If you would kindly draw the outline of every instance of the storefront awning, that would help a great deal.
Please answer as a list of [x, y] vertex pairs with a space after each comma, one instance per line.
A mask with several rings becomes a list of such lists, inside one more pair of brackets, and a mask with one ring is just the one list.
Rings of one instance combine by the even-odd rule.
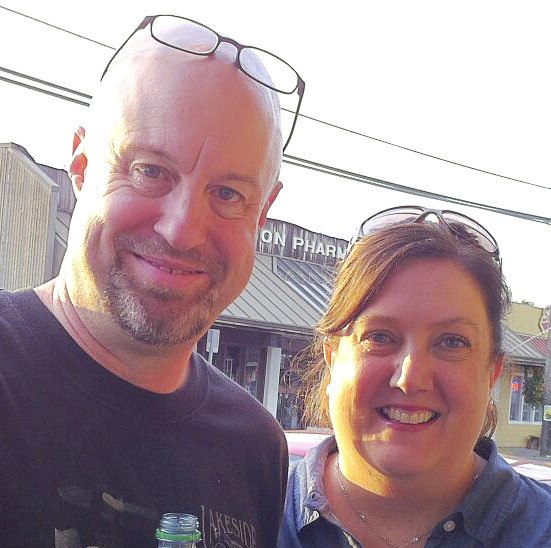
[[547, 340], [543, 337], [535, 337], [514, 332], [505, 327], [503, 342], [505, 351], [509, 358], [520, 365], [544, 366], [546, 357], [546, 346]]
[[225, 309], [218, 319], [216, 323], [237, 326], [249, 326], [262, 329], [267, 329], [273, 332], [292, 332], [311, 335], [315, 324], [321, 316], [329, 297], [332, 272], [331, 268], [295, 260], [258, 253], [250, 280], [242, 294], [230, 305]]

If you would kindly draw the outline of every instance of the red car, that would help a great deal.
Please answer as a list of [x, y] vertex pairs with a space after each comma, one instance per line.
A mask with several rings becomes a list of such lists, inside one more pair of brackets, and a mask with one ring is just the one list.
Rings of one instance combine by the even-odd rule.
[[303, 458], [309, 449], [317, 445], [324, 439], [330, 435], [330, 431], [308, 430], [296, 430], [292, 431], [285, 431], [285, 435], [287, 439], [290, 462]]
[[[302, 459], [309, 449], [319, 444], [320, 442], [331, 434], [331, 430], [313, 430], [296, 430], [285, 431], [285, 435], [287, 439], [290, 462]], [[528, 459], [518, 458], [507, 455], [502, 455], [508, 463], [520, 473], [539, 481], [551, 485], [551, 461], [537, 459], [533, 462]]]

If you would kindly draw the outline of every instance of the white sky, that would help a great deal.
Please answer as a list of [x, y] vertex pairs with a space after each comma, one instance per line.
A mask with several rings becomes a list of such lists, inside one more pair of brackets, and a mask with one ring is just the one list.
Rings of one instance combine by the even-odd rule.
[[[242, 0], [176, 1], [91, 2], [0, 0], [1, 5], [113, 46], [119, 45], [146, 14], [174, 13], [195, 19], [242, 42], [272, 51], [292, 64], [307, 83], [302, 113], [369, 135], [437, 156], [547, 187], [542, 189], [458, 167], [301, 119], [287, 153], [388, 181], [513, 210], [551, 218], [551, 167], [550, 163], [551, 83], [548, 76], [551, 39], [547, 2], [468, 1], [334, 2], [283, 0], [276, 3]], [[504, 270], [516, 301], [528, 300], [541, 307], [551, 304], [551, 226], [391, 191], [284, 164], [281, 176], [285, 186], [270, 215], [325, 234], [347, 238], [364, 218], [388, 206], [415, 204], [461, 211], [480, 221], [498, 240], [503, 256]], [[91, 94], [110, 55], [111, 50], [0, 9], [0, 66]], [[0, 142], [15, 142], [25, 147], [36, 161], [56, 167], [67, 167], [73, 128], [86, 122], [86, 108], [0, 81]]]

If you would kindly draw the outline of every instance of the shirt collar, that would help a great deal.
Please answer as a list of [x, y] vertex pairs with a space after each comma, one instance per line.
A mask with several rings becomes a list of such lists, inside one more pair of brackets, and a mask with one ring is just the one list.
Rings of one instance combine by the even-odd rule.
[[499, 456], [496, 444], [488, 438], [484, 438], [477, 443], [475, 451], [488, 461], [481, 475], [475, 482], [471, 490], [460, 503], [456, 511], [462, 515], [464, 527], [466, 532], [477, 539], [485, 545], [492, 546], [495, 535], [502, 528], [519, 489], [519, 476], [506, 462], [503, 458]]
[[[486, 546], [491, 546], [496, 535], [503, 526], [519, 487], [518, 476], [504, 460], [499, 456], [497, 447], [492, 440], [482, 439], [474, 449], [479, 455], [488, 461], [482, 473], [475, 482], [471, 490], [460, 503], [455, 511], [440, 522], [433, 530], [433, 538], [444, 537], [452, 531], [450, 524], [456, 529], [460, 528]], [[310, 449], [305, 457], [296, 464], [300, 469], [300, 489], [295, 490], [295, 519], [299, 530], [322, 516], [335, 523], [331, 513], [323, 482], [325, 465], [328, 455], [337, 450], [335, 436], [330, 436], [315, 447]]]
[[[301, 475], [300, 488], [295, 491], [295, 519], [299, 530], [317, 519], [322, 515], [330, 521], [334, 521], [330, 509], [324, 486], [324, 474], [325, 464], [329, 454], [337, 450], [337, 446], [334, 436], [329, 436], [316, 446], [310, 449], [304, 458], [296, 466], [302, 468], [300, 475]], [[306, 492], [306, 497], [304, 497], [304, 489]]]

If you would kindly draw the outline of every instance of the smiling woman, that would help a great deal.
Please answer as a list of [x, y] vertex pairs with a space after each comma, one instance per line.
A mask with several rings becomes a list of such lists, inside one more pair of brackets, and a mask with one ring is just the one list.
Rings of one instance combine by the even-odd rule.
[[344, 546], [399, 547], [411, 545], [482, 546], [542, 546], [551, 536], [549, 521], [537, 519], [551, 510], [551, 490], [519, 476], [498, 456], [495, 444], [486, 435], [491, 428], [492, 408], [490, 393], [503, 367], [501, 319], [509, 303], [509, 293], [502, 276], [497, 242], [477, 221], [449, 212], [429, 211], [418, 208], [395, 208], [367, 219], [340, 268], [328, 310], [318, 324], [311, 355], [316, 359], [309, 373], [308, 413], [312, 423], [333, 428], [333, 434], [291, 467], [285, 516], [278, 543], [282, 547]]

